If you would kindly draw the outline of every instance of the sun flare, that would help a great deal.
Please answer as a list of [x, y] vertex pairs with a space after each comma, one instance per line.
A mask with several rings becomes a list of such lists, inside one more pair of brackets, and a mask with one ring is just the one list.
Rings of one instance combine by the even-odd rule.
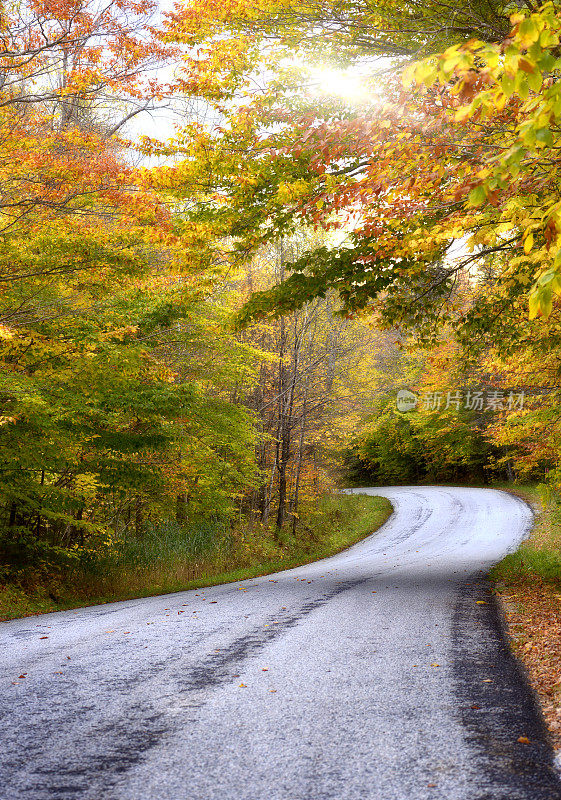
[[311, 74], [314, 86], [319, 93], [326, 95], [331, 95], [345, 99], [351, 102], [358, 102], [367, 100], [371, 94], [362, 76], [347, 70], [325, 67], [319, 67], [311, 70]]

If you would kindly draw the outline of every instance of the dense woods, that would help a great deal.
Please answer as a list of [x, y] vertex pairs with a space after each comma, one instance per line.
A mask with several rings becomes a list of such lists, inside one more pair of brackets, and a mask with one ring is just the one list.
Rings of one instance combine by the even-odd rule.
[[[314, 2], [191, 0], [164, 12], [145, 0], [65, 0], [59, 3], [22, 0], [0, 10], [0, 544], [3, 584], [58, 595], [62, 586], [158, 560], [193, 562], [219, 552], [221, 570], [288, 555], [313, 537], [321, 497], [347, 481], [391, 483], [533, 479], [561, 483], [559, 404], [561, 205], [559, 178], [561, 9], [551, 2], [518, 10], [501, 3], [473, 3], [461, 9], [441, 3], [401, 4], [356, 0]], [[412, 389], [418, 404], [407, 413], [395, 406], [398, 389]], [[167, 119], [175, 134], [161, 139], [151, 114]], [[200, 576], [186, 567], [178, 581]]]

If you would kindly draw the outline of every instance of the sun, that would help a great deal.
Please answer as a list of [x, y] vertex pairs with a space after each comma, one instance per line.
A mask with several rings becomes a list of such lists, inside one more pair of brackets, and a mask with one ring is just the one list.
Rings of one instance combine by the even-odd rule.
[[362, 76], [353, 71], [320, 66], [322, 67], [311, 68], [310, 72], [313, 88], [318, 92], [324, 95], [330, 95], [342, 98], [350, 102], [363, 102], [371, 98], [371, 93]]

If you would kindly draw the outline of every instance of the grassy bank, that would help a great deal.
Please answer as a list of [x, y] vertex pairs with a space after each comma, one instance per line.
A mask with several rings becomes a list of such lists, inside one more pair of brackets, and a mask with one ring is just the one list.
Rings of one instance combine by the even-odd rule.
[[35, 583], [28, 577], [24, 582], [6, 584], [0, 588], [0, 620], [88, 605], [154, 595], [245, 579], [297, 566], [332, 555], [350, 546], [379, 528], [391, 513], [391, 504], [384, 498], [364, 496], [326, 495], [315, 504], [303, 508], [295, 534], [290, 527], [280, 532], [268, 526], [240, 521], [234, 526], [208, 522], [181, 528], [170, 521], [147, 529], [143, 536], [119, 543], [101, 560], [81, 564], [71, 572], [56, 579]]
[[536, 514], [535, 523], [530, 536], [514, 554], [510, 554], [492, 570], [491, 575], [505, 611], [513, 650], [525, 665], [532, 685], [539, 698], [554, 746], [561, 749], [561, 499], [543, 487], [524, 485], [509, 488], [532, 505]]
[[546, 583], [561, 589], [561, 498], [546, 487], [534, 484], [528, 485], [510, 485], [506, 488], [519, 496], [531, 505], [535, 514], [535, 522], [530, 536], [518, 549], [516, 553], [510, 554], [493, 570], [492, 577], [496, 580], [504, 581], [510, 584], [525, 584], [537, 581]]

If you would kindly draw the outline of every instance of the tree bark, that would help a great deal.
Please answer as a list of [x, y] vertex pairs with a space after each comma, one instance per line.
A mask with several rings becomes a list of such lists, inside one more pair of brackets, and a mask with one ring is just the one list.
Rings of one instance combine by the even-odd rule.
[[141, 537], [143, 532], [143, 506], [141, 496], [137, 494], [135, 501], [135, 532], [137, 537]]

